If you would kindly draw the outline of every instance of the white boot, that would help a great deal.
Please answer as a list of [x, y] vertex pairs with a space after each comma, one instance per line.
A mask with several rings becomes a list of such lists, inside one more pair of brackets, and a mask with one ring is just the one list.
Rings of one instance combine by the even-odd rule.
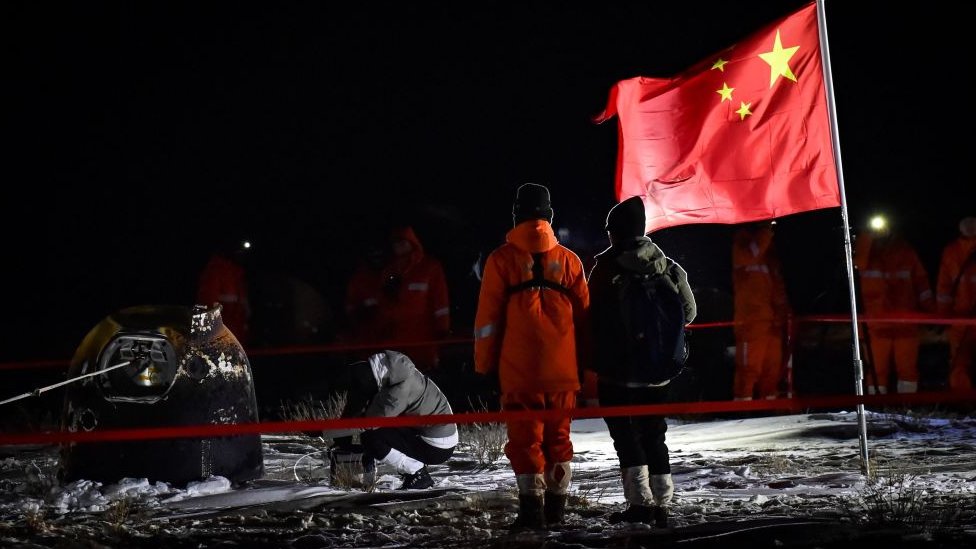
[[570, 462], [555, 463], [546, 473], [545, 477], [546, 491], [559, 495], [563, 495], [567, 494], [571, 482], [572, 474], [571, 466]]
[[395, 448], [391, 448], [390, 452], [384, 457], [378, 460], [379, 461], [393, 466], [399, 474], [413, 474], [424, 468], [425, 464], [404, 454]]
[[516, 476], [518, 492], [521, 495], [529, 495], [542, 498], [546, 488], [546, 486], [543, 474], [520, 474]]
[[918, 382], [907, 381], [903, 380], [897, 380], [897, 392], [902, 394], [909, 393], [917, 393], [918, 389]]
[[650, 476], [650, 489], [653, 495], [654, 502], [659, 506], [664, 506], [672, 501], [674, 490], [674, 486], [672, 476], [669, 472], [668, 474], [659, 474]]
[[626, 502], [631, 505], [652, 506], [654, 502], [653, 496], [649, 481], [648, 467], [645, 464], [640, 466], [627, 467], [621, 469], [624, 495]]
[[516, 478], [518, 490], [519, 506], [518, 515], [511, 528], [520, 529], [526, 528], [533, 529], [540, 529], [545, 526], [544, 503], [545, 482], [543, 474], [517, 474]]
[[648, 467], [646, 465], [621, 468], [622, 481], [625, 500], [628, 504], [627, 510], [611, 513], [608, 517], [608, 522], [614, 524], [622, 522], [635, 523], [645, 523], [650, 524], [654, 519], [653, 497], [649, 483]]

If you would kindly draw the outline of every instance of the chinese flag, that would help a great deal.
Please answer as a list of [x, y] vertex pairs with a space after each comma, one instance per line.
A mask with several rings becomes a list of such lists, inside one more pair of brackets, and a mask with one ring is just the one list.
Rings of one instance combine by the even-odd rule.
[[619, 121], [619, 144], [615, 188], [618, 201], [639, 195], [644, 199], [649, 230], [692, 223], [735, 223], [773, 218], [794, 213], [840, 205], [840, 193], [831, 142], [830, 126], [819, 44], [816, 3], [811, 3], [672, 78], [632, 78], [615, 84], [605, 111], [595, 118], [599, 124], [617, 114]]

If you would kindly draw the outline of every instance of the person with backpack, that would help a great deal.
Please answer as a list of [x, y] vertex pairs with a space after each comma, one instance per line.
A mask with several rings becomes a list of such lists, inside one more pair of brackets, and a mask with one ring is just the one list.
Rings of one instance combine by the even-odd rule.
[[[608, 213], [605, 224], [611, 246], [597, 255], [588, 279], [591, 294], [592, 366], [598, 376], [598, 398], [601, 406], [619, 406], [657, 404], [667, 401], [670, 381], [680, 373], [688, 356], [683, 329], [697, 316], [696, 302], [684, 269], [666, 255], [646, 234], [645, 208], [641, 197], [635, 196], [617, 204]], [[654, 523], [658, 527], [667, 527], [667, 506], [674, 494], [666, 435], [667, 425], [664, 417], [659, 415], [604, 417], [618, 456], [625, 499], [628, 506], [625, 511], [610, 513], [609, 523], [630, 522]]]
[[[578, 355], [585, 356], [589, 294], [582, 262], [576, 254], [558, 242], [551, 225], [553, 215], [548, 188], [527, 182], [518, 188], [512, 212], [514, 227], [506, 235], [506, 243], [493, 250], [485, 262], [475, 319], [475, 372], [499, 382], [501, 408], [506, 411], [556, 411], [574, 409], [580, 385]], [[520, 509], [512, 528], [539, 528], [563, 521], [571, 477], [570, 463], [574, 453], [570, 433], [571, 416], [508, 420], [505, 451], [516, 477]]]

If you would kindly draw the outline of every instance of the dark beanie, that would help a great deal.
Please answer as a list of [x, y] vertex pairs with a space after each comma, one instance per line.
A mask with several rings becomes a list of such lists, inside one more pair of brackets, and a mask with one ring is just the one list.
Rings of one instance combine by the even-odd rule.
[[513, 218], [515, 224], [532, 219], [543, 219], [551, 223], [553, 216], [553, 211], [551, 207], [549, 190], [544, 186], [532, 183], [525, 183], [518, 188], [512, 212]]
[[618, 239], [643, 236], [646, 234], [646, 221], [644, 205], [642, 198], [638, 196], [634, 196], [623, 201], [614, 206], [608, 213], [606, 221], [606, 230], [613, 237]]

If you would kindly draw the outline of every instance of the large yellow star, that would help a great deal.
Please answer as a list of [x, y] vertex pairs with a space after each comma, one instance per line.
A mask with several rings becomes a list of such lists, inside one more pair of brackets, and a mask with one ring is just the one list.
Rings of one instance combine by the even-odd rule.
[[724, 72], [724, 67], [728, 62], [728, 61], [720, 58], [716, 61], [715, 61], [711, 68], [712, 70], [717, 69], [721, 71], [722, 72]]
[[788, 48], [783, 48], [781, 42], [779, 30], [777, 30], [774, 41], [773, 50], [769, 52], [759, 54], [759, 57], [769, 64], [771, 69], [770, 76], [770, 89], [778, 77], [782, 76], [796, 82], [796, 78], [787, 63], [800, 47], [796, 46]]
[[732, 93], [735, 88], [728, 87], [727, 83], [723, 83], [723, 87], [715, 92], [721, 96], [721, 103], [727, 100], [731, 102]]
[[750, 109], [751, 103], [740, 102], [740, 108], [734, 112], [740, 115], [740, 121], [745, 119], [745, 117], [753, 114]]

